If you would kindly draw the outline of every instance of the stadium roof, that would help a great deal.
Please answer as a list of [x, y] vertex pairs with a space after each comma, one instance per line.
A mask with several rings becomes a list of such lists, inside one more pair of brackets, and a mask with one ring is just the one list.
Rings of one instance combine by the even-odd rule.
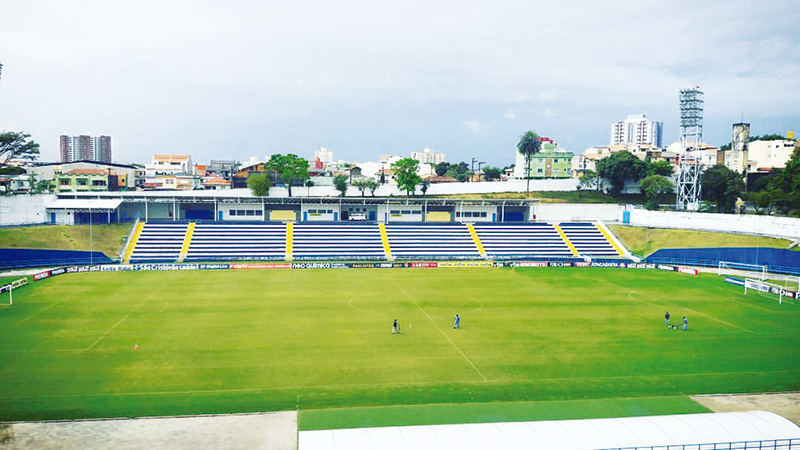
[[111, 211], [116, 210], [123, 201], [122, 199], [56, 199], [45, 208], [48, 209], [61, 209], [95, 211]]
[[533, 203], [538, 203], [539, 199], [485, 199], [477, 198], [469, 199], [442, 197], [304, 197], [254, 197], [249, 189], [225, 189], [221, 190], [154, 191], [66, 192], [56, 194], [59, 199], [120, 199], [126, 202], [168, 202], [191, 203], [205, 203], [209, 202], [230, 203], [289, 204], [293, 205], [312, 204], [373, 205], [389, 204], [394, 205], [417, 205], [438, 206], [471, 205], [484, 205], [527, 206]]
[[689, 445], [693, 448], [730, 448], [726, 446], [697, 446], [703, 444], [763, 441], [786, 439], [800, 439], [800, 428], [778, 414], [762, 411], [737, 412], [601, 419], [552, 421], [417, 426], [305, 431], [299, 433], [299, 450], [364, 450], [368, 449], [401, 450], [410, 449], [497, 450], [526, 449], [553, 450], [590, 450], [647, 447], [666, 448], [670, 446]]

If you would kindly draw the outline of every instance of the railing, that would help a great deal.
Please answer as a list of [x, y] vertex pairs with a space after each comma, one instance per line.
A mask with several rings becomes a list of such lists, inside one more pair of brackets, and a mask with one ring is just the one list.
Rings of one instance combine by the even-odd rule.
[[597, 450], [753, 450], [757, 449], [762, 450], [796, 450], [800, 449], [800, 438], [794, 439], [761, 440], [757, 441], [743, 441], [722, 443], [690, 444], [655, 446], [628, 447], [624, 447], [601, 449]]

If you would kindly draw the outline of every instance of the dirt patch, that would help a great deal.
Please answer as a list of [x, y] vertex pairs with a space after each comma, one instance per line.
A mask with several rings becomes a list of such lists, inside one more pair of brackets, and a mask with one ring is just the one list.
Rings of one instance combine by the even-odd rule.
[[60, 449], [146, 449], [150, 450], [169, 449], [262, 449], [297, 450], [297, 412], [278, 412], [271, 413], [178, 417], [70, 421], [66, 422], [21, 422], [0, 424], [0, 449], [24, 449], [37, 448]]
[[721, 395], [705, 395], [692, 397], [692, 399], [715, 412], [747, 411], [754, 410], [761, 410], [773, 412], [782, 416], [790, 420], [800, 426], [800, 392], [793, 392], [791, 393], [749, 394]]

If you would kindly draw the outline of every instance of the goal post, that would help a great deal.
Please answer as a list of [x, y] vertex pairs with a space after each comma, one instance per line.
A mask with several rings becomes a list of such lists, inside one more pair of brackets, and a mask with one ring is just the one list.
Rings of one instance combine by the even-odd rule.
[[781, 304], [786, 291], [783, 286], [767, 282], [762, 280], [758, 280], [747, 278], [744, 282], [744, 292], [747, 296], [748, 290], [778, 295], [779, 300], [779, 304]]
[[[5, 285], [0, 286], [0, 294], [5, 292], [9, 292], [8, 293], [9, 300], [7, 306], [13, 306], [13, 290], [28, 283], [28, 278], [26, 277], [14, 281]], [[0, 304], [0, 306], [5, 306], [5, 304]]]
[[719, 261], [718, 266], [718, 275], [725, 275], [725, 271], [736, 270], [741, 271], [754, 272], [758, 273], [759, 280], [766, 280], [768, 273], [768, 266], [766, 265], [751, 264], [729, 261]]

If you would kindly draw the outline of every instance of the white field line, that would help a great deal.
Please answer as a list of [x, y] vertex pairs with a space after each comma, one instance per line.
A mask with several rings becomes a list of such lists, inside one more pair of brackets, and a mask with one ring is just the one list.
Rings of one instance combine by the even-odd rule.
[[[416, 386], [459, 385], [465, 385], [517, 383], [513, 380], [485, 380], [487, 381], [459, 382], [446, 381], [426, 382], [406, 382], [334, 385], [288, 386], [221, 389], [206, 389], [132, 392], [96, 393], [87, 393], [6, 397], [3, 399], [12, 400], [54, 398], [112, 397], [175, 395], [211, 394], [259, 392], [289, 390], [336, 389], [370, 388]], [[665, 375], [648, 375], [588, 377], [542, 378], [531, 381], [533, 382], [559, 382], [623, 380], [706, 377], [714, 377], [734, 375], [745, 375], [752, 376], [769, 374], [800, 373], [795, 370], [784, 370], [782, 371], [755, 371], [733, 372], [693, 373], [680, 373]]]
[[144, 300], [138, 305], [132, 309], [121, 319], [104, 332], [101, 336], [94, 341], [91, 345], [84, 349], [86, 351], [90, 350], [119, 325], [129, 317], [132, 313], [143, 305], [149, 298]]
[[482, 379], [484, 381], [489, 381], [467, 356], [452, 340], [438, 325], [431, 317], [407, 291], [399, 284], [395, 283], [399, 288], [425, 315], [428, 319], [446, 339], [478, 374]]
[[63, 299], [54, 302], [45, 307], [38, 310], [32, 314], [22, 319], [13, 325], [16, 326], [32, 318], [42, 312], [52, 307], [65, 301], [65, 298], [61, 298]]

